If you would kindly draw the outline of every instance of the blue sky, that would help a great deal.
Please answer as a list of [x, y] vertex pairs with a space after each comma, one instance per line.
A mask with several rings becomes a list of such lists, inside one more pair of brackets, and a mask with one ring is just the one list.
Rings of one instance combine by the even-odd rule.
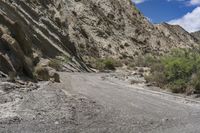
[[132, 0], [136, 5], [137, 7], [148, 19], [154, 23], [158, 23], [167, 22], [171, 24], [178, 24], [180, 25], [187, 30], [187, 31], [192, 32], [200, 30], [200, 0]]

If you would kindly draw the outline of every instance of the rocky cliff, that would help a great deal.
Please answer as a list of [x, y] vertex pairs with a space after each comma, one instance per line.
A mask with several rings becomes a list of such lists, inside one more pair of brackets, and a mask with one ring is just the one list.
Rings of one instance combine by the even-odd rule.
[[32, 77], [31, 71], [37, 63], [37, 57], [42, 58], [54, 58], [59, 55], [64, 55], [70, 57], [77, 68], [83, 70], [88, 70], [82, 59], [87, 60], [90, 58], [99, 58], [108, 56], [120, 59], [131, 58], [139, 54], [150, 53], [162, 54], [167, 52], [172, 48], [180, 47], [193, 48], [198, 45], [196, 39], [180, 27], [178, 26], [171, 26], [167, 24], [157, 25], [151, 24], [137, 9], [130, 0], [30, 0], [0, 0], [0, 64], [0, 71], [6, 72], [13, 71], [24, 73]]
[[190, 34], [194, 37], [196, 38], [194, 39], [197, 39], [200, 43], [200, 31], [196, 31], [198, 32], [194, 32]]
[[154, 26], [169, 40], [171, 41], [169, 42], [174, 44], [174, 47], [187, 48], [195, 48], [200, 44], [196, 38], [190, 33], [183, 29], [181, 26], [177, 25], [170, 25], [166, 23], [161, 23], [163, 24], [158, 24]]

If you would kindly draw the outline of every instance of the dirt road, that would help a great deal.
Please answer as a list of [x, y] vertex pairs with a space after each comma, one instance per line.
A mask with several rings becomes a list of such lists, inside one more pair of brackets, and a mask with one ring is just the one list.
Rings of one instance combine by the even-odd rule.
[[103, 107], [97, 118], [95, 118], [94, 122], [91, 127], [85, 127], [85, 132], [110, 132], [117, 133], [115, 132], [138, 133], [200, 133], [200, 104], [189, 101], [186, 99], [164, 93], [154, 92], [135, 85], [131, 86], [124, 84], [120, 81], [116, 80], [103, 80], [102, 78], [106, 74], [71, 74], [71, 84], [74, 92], [82, 94], [97, 102], [97, 103]]
[[200, 133], [200, 104], [183, 98], [160, 92], [155, 92], [137, 85], [130, 85], [125, 82], [113, 78], [109, 78], [109, 74], [68, 73], [61, 73], [61, 77], [62, 83], [57, 84], [48, 82], [40, 83], [40, 88], [28, 91], [23, 91], [19, 89], [6, 93], [0, 88], [0, 92], [1, 96], [0, 101], [0, 133], [79, 133]]

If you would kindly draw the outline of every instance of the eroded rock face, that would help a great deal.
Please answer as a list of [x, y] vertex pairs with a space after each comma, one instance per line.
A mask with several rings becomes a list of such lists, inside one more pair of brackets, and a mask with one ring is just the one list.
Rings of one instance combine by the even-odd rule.
[[[16, 40], [10, 35], [6, 34], [2, 34], [0, 38], [0, 46], [1, 44], [0, 51], [0, 71], [5, 72], [3, 73], [9, 74], [10, 72], [21, 73], [21, 74], [23, 73], [30, 77], [33, 77], [32, 73], [33, 69], [31, 57], [32, 57], [30, 52], [29, 55], [31, 56], [26, 56], [22, 48]], [[28, 60], [30, 60], [30, 64], [28, 64]]]
[[194, 37], [196, 38], [194, 39], [197, 39], [200, 43], [200, 31], [196, 31], [198, 32], [194, 32], [190, 34]]
[[0, 71], [5, 72], [3, 73], [9, 74], [9, 72], [14, 72], [15, 71], [12, 65], [9, 61], [8, 57], [7, 57], [1, 53], [0, 54]]
[[157, 29], [161, 31], [163, 35], [169, 39], [169, 40], [173, 40], [174, 41], [173, 46], [173, 47], [188, 48], [197, 48], [200, 43], [193, 35], [182, 28], [181, 26], [177, 25], [170, 25], [166, 23], [161, 23], [163, 24], [159, 24], [155, 25]]
[[[170, 49], [178, 47], [187, 48], [195, 48], [197, 45], [197, 40], [192, 37], [184, 30], [179, 27], [174, 27], [166, 24], [164, 25], [153, 25], [138, 11], [130, 0], [30, 0], [0, 0], [0, 36], [5, 36], [5, 34], [16, 40], [14, 44], [18, 44], [18, 50], [23, 54], [24, 58], [16, 56], [18, 60], [22, 61], [20, 66], [24, 70], [20, 70], [29, 74], [29, 70], [25, 66], [27, 62], [22, 60], [28, 58], [33, 60], [35, 52], [43, 58], [53, 58], [62, 54], [71, 58], [77, 68], [82, 71], [88, 70], [83, 62], [82, 58], [85, 59], [85, 57], [99, 58], [107, 56], [120, 59], [131, 58], [139, 54], [151, 53], [162, 54], [170, 51]], [[15, 66], [11, 59], [13, 55], [9, 55], [7, 49], [1, 47], [0, 45], [1, 53], [8, 56], [13, 67], [16, 70]], [[0, 44], [6, 40], [1, 39]], [[32, 64], [36, 64], [34, 60]]]
[[[67, 27], [62, 29], [60, 18], [54, 18], [50, 16], [52, 7], [48, 9], [48, 5], [50, 4], [54, 5], [54, 1], [32, 1], [4, 0], [0, 2], [0, 53], [0, 57], [2, 61], [0, 64], [0, 71], [5, 73], [9, 73], [10, 71], [15, 72], [19, 74], [24, 74], [30, 77], [33, 77], [33, 71], [34, 67], [39, 61], [39, 57], [48, 58], [53, 58], [59, 55], [64, 54], [65, 56], [69, 56], [74, 57], [74, 64], [76, 64], [76, 67], [84, 71], [87, 70], [86, 66], [82, 63], [81, 59], [76, 52], [75, 45], [70, 40], [66, 31]], [[39, 54], [40, 56], [35, 57]]]

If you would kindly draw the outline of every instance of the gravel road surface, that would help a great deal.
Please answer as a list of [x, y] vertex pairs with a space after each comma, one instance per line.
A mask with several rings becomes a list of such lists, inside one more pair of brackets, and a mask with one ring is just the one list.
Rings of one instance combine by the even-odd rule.
[[160, 92], [153, 91], [147, 88], [134, 84], [132, 85], [114, 78], [110, 74], [80, 73], [60, 73], [62, 82], [60, 83], [42, 82], [38, 84], [39, 88], [35, 88], [30, 90], [17, 88], [18, 89], [12, 89], [12, 83], [9, 87], [9, 93], [5, 87], [5, 83], [0, 83], [0, 133], [200, 133], [200, 105], [198, 101], [187, 99], [182, 97]]
[[[71, 84], [73, 91], [86, 96], [102, 106], [102, 109], [98, 116], [94, 122], [91, 127], [85, 127], [84, 132], [107, 132], [114, 133], [118, 132], [135, 133], [200, 133], [200, 103], [180, 97], [160, 92], [151, 91], [146, 88], [141, 87], [136, 85], [131, 85], [125, 84], [121, 81], [112, 79], [108, 80], [101, 77], [104, 77], [109, 74], [71, 74], [70, 76]], [[64, 77], [69, 75], [63, 75]]]

